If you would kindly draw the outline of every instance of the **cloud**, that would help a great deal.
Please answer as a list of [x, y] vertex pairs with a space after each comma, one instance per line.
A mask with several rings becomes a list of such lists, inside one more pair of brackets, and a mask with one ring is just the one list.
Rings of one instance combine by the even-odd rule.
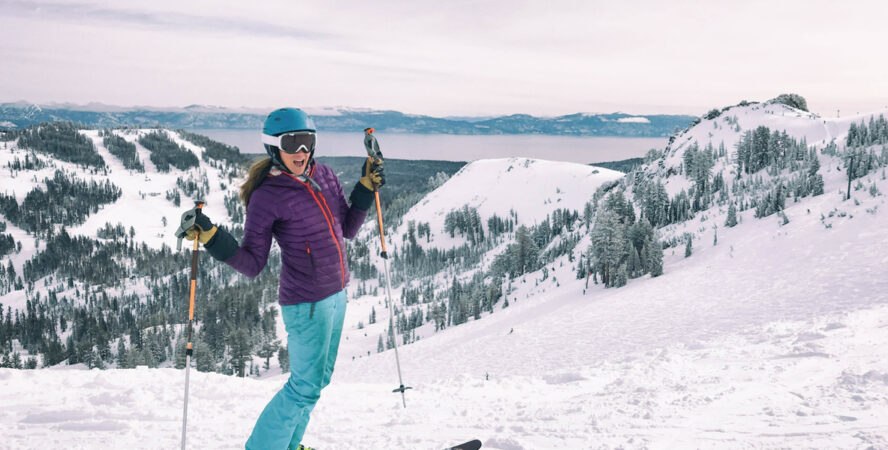
[[337, 39], [336, 35], [291, 25], [286, 25], [244, 17], [233, 18], [217, 16], [189, 14], [180, 12], [121, 9], [87, 3], [68, 2], [58, 3], [28, 0], [20, 1], [0, 0], [0, 7], [7, 16], [16, 16], [32, 19], [50, 20], [73, 23], [99, 23], [123, 28], [130, 26], [187, 32], [196, 32], [236, 34], [278, 38], [285, 37], [317, 41], [333, 41]]

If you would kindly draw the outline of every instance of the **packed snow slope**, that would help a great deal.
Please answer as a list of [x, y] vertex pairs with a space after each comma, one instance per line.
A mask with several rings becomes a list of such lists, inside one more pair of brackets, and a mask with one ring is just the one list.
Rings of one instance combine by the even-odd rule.
[[[823, 155], [824, 194], [786, 202], [785, 220], [774, 215], [756, 220], [753, 209], [739, 212], [740, 225], [719, 229], [716, 242], [711, 225], [724, 223], [724, 208], [716, 207], [660, 231], [668, 236], [691, 231], [698, 236], [692, 257], [685, 258], [683, 248], [670, 248], [665, 255], [663, 276], [633, 279], [623, 288], [609, 289], [577, 279], [567, 256], [547, 265], [548, 278], [536, 271], [515, 279], [509, 308], [498, 302], [496, 313], [432, 334], [398, 350], [408, 397], [406, 410], [392, 390], [398, 385], [394, 353], [371, 351], [380, 329], [359, 328], [373, 306], [384, 322], [388, 317], [380, 294], [351, 299], [336, 372], [312, 416], [305, 439], [307, 446], [337, 449], [394, 448], [438, 449], [477, 437], [490, 449], [559, 448], [888, 448], [888, 248], [887, 182], [882, 169], [860, 178], [869, 189], [854, 190], [846, 201], [845, 185], [833, 159]], [[175, 448], [179, 443], [184, 372], [172, 369], [89, 371], [56, 369], [35, 371], [0, 370], [0, 429], [9, 448]], [[287, 378], [283, 374], [247, 379], [192, 372], [189, 418], [190, 448], [242, 448], [261, 409]], [[759, 117], [742, 125], [743, 132], [786, 111], [799, 125], [809, 144], [841, 141], [850, 124], [833, 123], [778, 105], [752, 105], [727, 110], [725, 117]], [[676, 149], [689, 134], [708, 139], [713, 123], [704, 121], [682, 134], [647, 172], [682, 181], [682, 174], [665, 175], [682, 160]], [[466, 196], [447, 205], [460, 207], [474, 190], [464, 185], [459, 191]], [[438, 209], [431, 201], [422, 207], [431, 215]], [[430, 222], [435, 216], [418, 215], [415, 219]], [[537, 199], [557, 198], [550, 191]], [[519, 219], [535, 213], [518, 211]], [[825, 137], [815, 136], [818, 123]]]
[[[772, 221], [750, 221], [722, 237], [723, 243], [687, 258], [668, 256], [665, 276], [634, 281], [624, 288], [606, 290], [596, 286], [582, 295], [583, 281], [564, 282], [561, 286], [522, 284], [511, 307], [483, 319], [445, 331], [400, 349], [405, 383], [415, 388], [407, 393], [407, 409], [401, 409], [392, 351], [353, 360], [341, 351], [336, 373], [315, 411], [304, 442], [322, 449], [401, 448], [432, 449], [478, 437], [491, 449], [556, 448], [731, 448], [744, 447], [884, 448], [888, 440], [888, 351], [883, 344], [888, 338], [888, 282], [884, 276], [888, 258], [888, 236], [879, 229], [886, 223], [884, 197], [845, 210], [851, 215], [825, 229], [814, 211], [841, 203], [831, 192], [827, 201], [790, 210], [791, 223], [781, 228]], [[0, 371], [1, 426], [7, 448], [172, 448], [178, 445], [184, 373], [173, 369], [142, 369], [123, 372], [66, 370]], [[241, 448], [266, 400], [285, 382], [285, 376], [245, 379], [192, 372], [189, 418], [189, 448]], [[362, 331], [350, 327], [343, 338], [343, 347]], [[876, 215], [864, 210], [879, 205]]]

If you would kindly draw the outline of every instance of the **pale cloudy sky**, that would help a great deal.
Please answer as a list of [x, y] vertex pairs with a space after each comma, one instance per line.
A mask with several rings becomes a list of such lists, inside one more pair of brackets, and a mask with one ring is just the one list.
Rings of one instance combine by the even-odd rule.
[[269, 109], [284, 105], [308, 107], [341, 106], [387, 109], [434, 116], [510, 114], [558, 115], [581, 112], [679, 113], [696, 114], [744, 100], [766, 100], [786, 91], [806, 96], [811, 110], [829, 116], [880, 109], [888, 105], [888, 59], [886, 55], [888, 3], [881, 1], [519, 1], [370, 1], [196, 0], [114, 1], [0, 0], [0, 102], [23, 100], [40, 103], [61, 102], [159, 106], [212, 105]]

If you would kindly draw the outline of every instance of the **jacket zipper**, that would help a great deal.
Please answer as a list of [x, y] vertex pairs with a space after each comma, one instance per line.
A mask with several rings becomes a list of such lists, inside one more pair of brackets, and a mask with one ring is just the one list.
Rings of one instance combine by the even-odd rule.
[[[286, 173], [292, 178], [306, 187], [306, 188], [319, 207], [328, 225], [329, 231], [338, 251], [340, 263], [342, 286], [343, 290], [345, 287], [345, 273], [342, 249], [333, 229], [332, 225], [335, 221], [328, 207], [326, 210], [309, 184], [300, 180], [291, 174]], [[326, 204], [326, 200], [321, 193], [321, 198], [323, 199], [323, 203]], [[330, 215], [328, 218], [328, 211]]]
[[316, 264], [313, 256], [310, 249], [309, 243], [307, 240], [305, 243], [306, 251], [309, 257], [312, 269], [312, 278], [314, 278], [317, 269], [316, 268]]

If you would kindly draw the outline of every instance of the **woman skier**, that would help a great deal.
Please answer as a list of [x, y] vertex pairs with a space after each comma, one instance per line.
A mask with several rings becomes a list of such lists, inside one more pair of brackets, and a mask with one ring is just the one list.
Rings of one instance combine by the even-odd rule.
[[283, 320], [286, 327], [290, 369], [289, 379], [263, 410], [246, 444], [246, 450], [264, 450], [303, 449], [301, 441], [312, 411], [319, 398], [321, 390], [329, 384], [335, 363], [343, 325], [346, 303], [345, 287], [350, 279], [343, 238], [353, 239], [364, 221], [377, 189], [385, 183], [381, 161], [368, 158], [362, 168], [362, 176], [350, 195], [350, 205], [346, 202], [340, 182], [331, 168], [315, 162], [316, 128], [311, 118], [298, 108], [283, 108], [272, 112], [263, 123], [262, 138], [268, 157], [253, 164], [240, 190], [240, 197], [247, 208], [243, 241], [239, 244], [225, 229], [216, 227], [207, 216], [199, 212], [194, 227], [188, 233], [188, 240], [199, 239], [210, 255], [249, 277], [255, 277], [266, 265], [272, 238], [276, 240], [281, 250], [282, 266], [279, 287], [279, 300]]

